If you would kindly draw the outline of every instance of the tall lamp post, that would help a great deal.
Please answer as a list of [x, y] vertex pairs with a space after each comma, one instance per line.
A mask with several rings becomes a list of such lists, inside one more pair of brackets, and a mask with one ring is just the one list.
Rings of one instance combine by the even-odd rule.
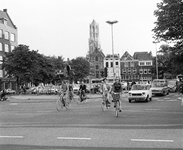
[[156, 77], [158, 80], [158, 64], [157, 51], [157, 43], [159, 42], [155, 41], [153, 42], [155, 45], [156, 57]]
[[112, 48], [113, 62], [113, 80], [115, 77], [115, 71], [114, 64], [115, 66], [114, 61], [114, 50], [113, 37], [113, 24], [118, 23], [118, 21], [107, 21], [105, 22], [111, 25], [111, 29], [112, 43]]

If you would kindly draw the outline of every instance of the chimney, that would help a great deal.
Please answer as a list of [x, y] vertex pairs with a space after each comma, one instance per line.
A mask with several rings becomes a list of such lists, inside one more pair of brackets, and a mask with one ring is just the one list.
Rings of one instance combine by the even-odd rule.
[[3, 11], [7, 13], [7, 9], [3, 9]]

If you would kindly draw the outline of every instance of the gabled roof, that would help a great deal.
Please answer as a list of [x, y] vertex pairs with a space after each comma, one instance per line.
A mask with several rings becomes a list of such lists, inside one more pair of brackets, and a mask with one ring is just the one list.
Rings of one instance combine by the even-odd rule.
[[152, 53], [150, 52], [135, 52], [133, 56], [134, 59], [141, 60], [152, 60]]
[[122, 55], [121, 60], [134, 60], [134, 59], [127, 51]]
[[7, 12], [7, 9], [3, 9], [3, 11], [0, 10], [0, 20], [4, 20], [3, 19], [7, 20], [7, 25], [15, 29], [17, 29], [17, 28], [13, 23], [10, 17]]
[[95, 48], [95, 50], [91, 53], [89, 54], [92, 55], [101, 55], [104, 59], [105, 56], [101, 49], [97, 48]]

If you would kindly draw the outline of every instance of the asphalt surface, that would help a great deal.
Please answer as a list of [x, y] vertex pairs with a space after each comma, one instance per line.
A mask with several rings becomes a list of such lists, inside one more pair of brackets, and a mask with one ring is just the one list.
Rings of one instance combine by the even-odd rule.
[[7, 102], [0, 102], [0, 149], [4, 150], [11, 149], [15, 150], [36, 149], [67, 149], [83, 149], [81, 150], [89, 149], [93, 150], [98, 149], [108, 150], [109, 149], [119, 150], [124, 149], [159, 149], [168, 150], [183, 149], [183, 110], [180, 104], [180, 96], [175, 93], [169, 95], [164, 97], [153, 97], [152, 101], [147, 103], [145, 102], [138, 102], [128, 103], [127, 95], [123, 95], [122, 106], [123, 111], [120, 113], [118, 118], [115, 117], [113, 105], [107, 110], [103, 112], [100, 105], [101, 99], [101, 95], [88, 95], [89, 99], [87, 99], [86, 103], [78, 103], [75, 101], [72, 102], [68, 110], [64, 109], [59, 112], [56, 109], [55, 104], [57, 97], [56, 95], [27, 95], [11, 96]]

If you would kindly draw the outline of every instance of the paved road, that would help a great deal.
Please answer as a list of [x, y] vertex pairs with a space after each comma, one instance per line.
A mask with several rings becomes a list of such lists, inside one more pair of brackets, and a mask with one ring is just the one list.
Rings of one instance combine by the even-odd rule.
[[79, 149], [106, 149], [174, 149], [183, 149], [183, 110], [180, 104], [179, 95], [175, 94], [171, 94], [165, 97], [153, 97], [153, 101], [148, 103], [142, 102], [130, 103], [129, 104], [125, 94], [123, 97], [123, 111], [118, 118], [115, 117], [113, 108], [112, 107], [108, 110], [104, 112], [101, 111], [99, 95], [89, 95], [89, 98], [86, 103], [77, 104], [75, 101], [70, 106], [69, 110], [63, 110], [59, 112], [55, 109], [55, 102], [56, 96], [13, 96], [8, 102], [0, 102], [0, 149], [13, 149], [17, 150], [24, 149]]

